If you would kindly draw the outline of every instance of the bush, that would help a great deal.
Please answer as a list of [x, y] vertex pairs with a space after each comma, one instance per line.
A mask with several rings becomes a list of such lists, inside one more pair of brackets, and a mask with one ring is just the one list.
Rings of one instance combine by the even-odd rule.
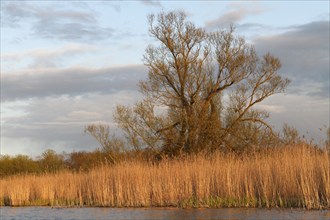
[[3, 156], [0, 156], [0, 177], [17, 174], [32, 173], [37, 173], [41, 171], [40, 167], [36, 161], [25, 155], [18, 155], [14, 157], [11, 157], [7, 155]]

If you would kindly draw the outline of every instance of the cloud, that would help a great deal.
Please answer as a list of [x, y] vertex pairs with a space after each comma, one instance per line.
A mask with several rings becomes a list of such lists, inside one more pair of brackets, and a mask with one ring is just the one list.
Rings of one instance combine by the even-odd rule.
[[[34, 19], [39, 21], [48, 20], [46, 19], [53, 20], [57, 18], [65, 20], [69, 20], [74, 21], [86, 23], [92, 23], [96, 22], [94, 15], [88, 12], [76, 11], [59, 9], [55, 7], [46, 6], [42, 7], [35, 4], [29, 4], [26, 2], [18, 2], [12, 1], [14, 2], [4, 2], [2, 6], [3, 19], [2, 19], [5, 24], [9, 25], [13, 23], [19, 23], [25, 19]], [[7, 21], [12, 23], [6, 23]]]
[[90, 11], [83, 11], [81, 7], [78, 12], [77, 7], [76, 9], [63, 9], [63, 4], [61, 8], [54, 3], [51, 8], [48, 4], [42, 7], [33, 3], [19, 2], [4, 2], [2, 5], [1, 15], [2, 14], [1, 24], [6, 27], [20, 27], [29, 20], [31, 26], [30, 29], [35, 37], [46, 38], [54, 38], [58, 39], [90, 41], [101, 40], [113, 36], [114, 30], [108, 27], [100, 27], [94, 14]]
[[240, 31], [246, 31], [252, 33], [259, 33], [257, 34], [269, 32], [276, 30], [277, 29], [268, 25], [265, 25], [257, 23], [243, 23], [241, 24], [234, 24], [236, 28]]
[[253, 40], [258, 53], [263, 54], [268, 52], [280, 58], [282, 65], [280, 72], [291, 79], [292, 83], [287, 92], [299, 94], [304, 94], [310, 96], [314, 96], [329, 97], [329, 65], [330, 61], [329, 54], [329, 31], [329, 21], [316, 21], [306, 24], [287, 27], [283, 33], [270, 36], [264, 36], [258, 37]]
[[[298, 130], [301, 135], [305, 135], [309, 139], [314, 139], [318, 143], [325, 140], [326, 136], [325, 132], [319, 130], [319, 128], [324, 128], [329, 127], [330, 117], [329, 113], [330, 105], [328, 98], [316, 99], [315, 97], [298, 94], [286, 93], [288, 94], [278, 94], [271, 97], [263, 102], [259, 107], [266, 110], [270, 112], [270, 117], [268, 120], [270, 124], [274, 126], [277, 131], [281, 130], [284, 122], [298, 129]], [[276, 110], [284, 110], [282, 111], [276, 111], [275, 108], [279, 108]]]
[[222, 28], [227, 27], [231, 24], [234, 24], [239, 22], [245, 18], [249, 16], [259, 14], [263, 12], [263, 9], [258, 6], [260, 5], [256, 5], [248, 7], [238, 4], [229, 4], [227, 8], [228, 12], [227, 12], [215, 19], [206, 21], [205, 23], [205, 27], [208, 28]]
[[260, 104], [255, 107], [259, 109], [265, 110], [270, 113], [282, 113], [286, 111], [286, 107], [281, 105], [267, 104], [269, 105], [264, 104]]
[[121, 9], [120, 5], [111, 5], [111, 6], [116, 12], [120, 12], [121, 10]]
[[39, 68], [56, 67], [62, 61], [67, 60], [68, 56], [71, 60], [75, 56], [97, 51], [99, 48], [94, 46], [83, 44], [68, 44], [60, 47], [52, 48], [33, 49], [17, 53], [5, 53], [1, 54], [1, 60], [3, 63], [3, 69], [9, 67], [12, 69], [17, 66], [21, 63], [31, 62], [29, 66], [31, 68]]
[[37, 97], [59, 96], [63, 95], [74, 96], [92, 93], [97, 93], [112, 94], [122, 90], [137, 91], [137, 82], [140, 80], [145, 79], [147, 71], [145, 67], [141, 65], [133, 65], [114, 68], [90, 68], [80, 67], [58, 68], [49, 68], [31, 69], [8, 73], [1, 75], [2, 89], [2, 93], [1, 102], [5, 102], [17, 100], [22, 100]]
[[33, 28], [36, 36], [44, 38], [53, 38], [55, 37], [60, 39], [69, 40], [86, 40], [90, 41], [106, 39], [113, 36], [114, 29], [109, 28], [101, 28], [96, 26], [83, 24], [83, 23], [68, 22], [64, 22], [53, 20], [42, 20], [35, 24], [34, 28]]
[[161, 1], [153, 0], [140, 0], [141, 3], [147, 6], [158, 7], [160, 7], [161, 9], [162, 6], [160, 2]]
[[[117, 132], [112, 117], [114, 109], [117, 104], [130, 105], [140, 98], [140, 94], [135, 91], [117, 91], [116, 93], [110, 94], [90, 94], [82, 96], [69, 96], [65, 95], [53, 97], [40, 97], [26, 101], [2, 103], [1, 109], [3, 122], [1, 124], [2, 131], [1, 138], [1, 153], [6, 154], [16, 154], [24, 152], [30, 155], [38, 155], [48, 148], [54, 149], [58, 152], [66, 151], [67, 152], [86, 150], [90, 151], [99, 147], [98, 143], [93, 139], [84, 133], [84, 127], [88, 124], [101, 121], [110, 124], [112, 132]], [[16, 109], [20, 109], [20, 112], [12, 113]]]

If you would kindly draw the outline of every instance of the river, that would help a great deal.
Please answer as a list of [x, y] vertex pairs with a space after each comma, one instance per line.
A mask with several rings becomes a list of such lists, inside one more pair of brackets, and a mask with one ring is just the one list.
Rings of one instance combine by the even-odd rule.
[[280, 220], [291, 219], [308, 220], [313, 219], [326, 220], [330, 220], [330, 210], [316, 210], [308, 211], [301, 209], [264, 209], [242, 208], [210, 209], [190, 209], [168, 208], [61, 208], [39, 207], [0, 207], [1, 220], [19, 220], [23, 219], [44, 220], [95, 220], [171, 220], [182, 220], [186, 219], [201, 220], [234, 220], [247, 219], [256, 220], [261, 219]]

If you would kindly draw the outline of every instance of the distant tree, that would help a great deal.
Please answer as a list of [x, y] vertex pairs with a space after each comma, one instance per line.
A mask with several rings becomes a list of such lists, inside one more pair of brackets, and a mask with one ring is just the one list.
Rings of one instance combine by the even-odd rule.
[[29, 157], [24, 155], [18, 155], [14, 157], [11, 157], [7, 155], [3, 156], [0, 156], [0, 176], [7, 176], [17, 174], [35, 173], [40, 172], [40, 168], [36, 162]]
[[330, 154], [330, 127], [328, 127], [327, 132], [327, 138], [325, 142], [325, 147], [328, 151]]
[[125, 145], [124, 141], [118, 138], [113, 134], [110, 133], [110, 130], [109, 125], [100, 123], [96, 124], [91, 124], [86, 126], [85, 129], [85, 133], [89, 134], [90, 135], [95, 139], [96, 139], [101, 146], [101, 150], [105, 153], [107, 153], [110, 161], [108, 161], [112, 163], [116, 162], [116, 155], [125, 150]]
[[109, 164], [113, 163], [113, 162], [109, 156], [109, 154], [104, 153], [106, 152], [102, 152], [99, 150], [94, 150], [96, 151], [88, 152], [81, 151], [79, 152], [72, 152], [69, 156], [68, 160], [66, 162], [67, 165], [70, 169], [78, 171], [81, 170], [85, 171], [100, 165], [103, 164]]
[[49, 172], [55, 172], [65, 168], [64, 156], [58, 154], [53, 150], [52, 150], [49, 149], [44, 152], [43, 152], [39, 161], [40, 164], [43, 170]]
[[[124, 131], [130, 144], [136, 148], [147, 147], [151, 149], [160, 150], [174, 155], [183, 152], [196, 152], [213, 148], [225, 148], [235, 150], [237, 141], [243, 142], [245, 146], [251, 146], [259, 143], [261, 133], [256, 131], [268, 130], [267, 135], [272, 134], [272, 128], [264, 119], [269, 116], [266, 112], [253, 109], [254, 106], [272, 95], [283, 91], [289, 82], [288, 78], [284, 79], [277, 73], [281, 65], [279, 59], [269, 54], [258, 57], [253, 46], [248, 44], [243, 38], [234, 35], [234, 28], [230, 27], [229, 31], [221, 31], [209, 33], [189, 22], [183, 12], [169, 12], [149, 16], [149, 34], [159, 42], [158, 46], [149, 46], [144, 56], [144, 61], [149, 71], [147, 80], [140, 83], [140, 89], [145, 99], [132, 107], [118, 106], [115, 115], [115, 120]], [[155, 109], [159, 107], [165, 109], [162, 114], [156, 114]], [[259, 135], [250, 140], [253, 134]], [[229, 97], [228, 102], [224, 97]]]
[[299, 133], [295, 127], [291, 126], [286, 123], [283, 125], [282, 134], [283, 132], [282, 142], [287, 145], [293, 144], [297, 144], [297, 143], [301, 142], [301, 137], [300, 139]]

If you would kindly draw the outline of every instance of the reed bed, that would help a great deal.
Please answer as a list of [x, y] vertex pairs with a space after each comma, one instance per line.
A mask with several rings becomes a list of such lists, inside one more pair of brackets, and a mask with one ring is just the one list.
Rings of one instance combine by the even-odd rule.
[[44, 205], [49, 206], [90, 206], [113, 207], [215, 207], [300, 207], [310, 209], [330, 208], [330, 157], [328, 152], [322, 151], [305, 146], [296, 146], [272, 149], [252, 154], [239, 155], [217, 153], [210, 156], [200, 155], [183, 157], [179, 159], [165, 159], [157, 163], [138, 161], [122, 162], [115, 165], [104, 165], [86, 172], [62, 171], [56, 174], [24, 175], [7, 177], [0, 180], [0, 205], [9, 206]]

